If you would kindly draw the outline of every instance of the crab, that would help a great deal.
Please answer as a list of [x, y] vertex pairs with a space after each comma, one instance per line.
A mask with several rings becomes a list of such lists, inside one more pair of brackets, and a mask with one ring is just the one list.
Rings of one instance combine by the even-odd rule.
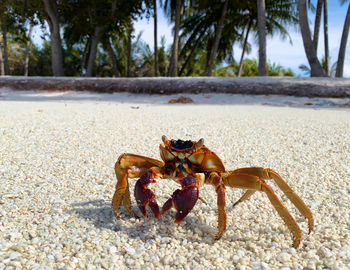
[[[199, 199], [205, 202], [199, 195], [199, 190], [205, 183], [213, 186], [217, 194], [218, 220], [218, 231], [215, 237], [216, 240], [220, 239], [226, 230], [226, 208], [225, 197], [226, 187], [245, 189], [247, 190], [240, 199], [232, 205], [235, 206], [251, 197], [257, 191], [264, 192], [271, 203], [288, 228], [292, 236], [294, 249], [299, 246], [302, 236], [302, 232], [295, 220], [273, 191], [266, 181], [273, 180], [285, 195], [308, 221], [309, 234], [313, 229], [314, 225], [313, 214], [304, 202], [283, 179], [278, 173], [271, 169], [260, 167], [250, 167], [231, 170], [226, 170], [222, 161], [217, 155], [204, 145], [203, 138], [197, 141], [183, 140], [169, 140], [166, 136], [162, 136], [163, 142], [160, 146], [160, 155], [163, 161], [139, 155], [127, 153], [120, 155], [115, 165], [115, 171], [117, 180], [116, 189], [112, 201], [112, 207], [117, 218], [121, 203], [133, 215], [137, 217], [131, 206], [131, 202], [128, 178], [139, 178], [135, 185], [134, 194], [138, 207], [144, 216], [148, 217], [147, 208], [148, 206], [157, 220], [172, 208], [176, 208], [175, 223], [180, 223], [191, 211]], [[172, 179], [181, 185], [181, 189], [176, 190], [160, 209], [157, 203], [155, 194], [148, 188], [149, 184], [155, 183], [157, 178]]]

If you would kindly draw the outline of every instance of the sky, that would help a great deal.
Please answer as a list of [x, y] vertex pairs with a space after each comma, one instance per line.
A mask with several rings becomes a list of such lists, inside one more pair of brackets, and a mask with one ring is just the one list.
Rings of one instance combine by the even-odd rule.
[[[308, 66], [308, 62], [304, 50], [301, 34], [297, 27], [287, 29], [292, 39], [292, 45], [288, 39], [282, 40], [277, 34], [273, 37], [267, 37], [267, 61], [272, 64], [278, 64], [286, 68], [291, 68], [296, 75], [301, 76], [305, 76], [299, 68], [299, 65], [304, 64]], [[340, 5], [339, 0], [328, 0], [328, 29], [329, 41], [330, 59], [331, 65], [337, 60], [341, 37], [346, 14], [347, 10], [348, 4]], [[144, 18], [134, 23], [135, 33], [136, 37], [142, 30], [142, 39], [149, 44], [152, 49], [154, 45], [153, 30], [153, 18], [148, 19]], [[158, 43], [160, 43], [161, 36], [165, 37], [167, 46], [171, 46], [173, 39], [171, 33], [173, 26], [166, 17], [162, 9], [158, 7]], [[344, 77], [350, 77], [350, 36], [347, 43], [347, 49], [345, 57], [344, 72]], [[251, 54], [245, 54], [245, 58], [258, 58], [258, 46], [252, 34], [249, 41], [252, 46]], [[320, 60], [324, 55], [323, 20], [320, 29], [320, 33], [318, 47], [318, 56]], [[242, 49], [239, 45], [233, 47], [235, 60], [239, 61]], [[40, 29], [36, 28], [34, 35], [34, 43], [41, 43], [40, 37]], [[308, 10], [311, 32], [313, 30], [314, 14]], [[311, 1], [316, 4], [317, 1]]]

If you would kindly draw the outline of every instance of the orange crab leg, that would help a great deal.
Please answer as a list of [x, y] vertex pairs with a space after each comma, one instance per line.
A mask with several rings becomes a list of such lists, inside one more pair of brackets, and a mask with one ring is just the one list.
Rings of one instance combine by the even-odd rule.
[[118, 211], [122, 203], [129, 212], [135, 216], [137, 216], [131, 208], [130, 192], [129, 189], [128, 177], [134, 178], [139, 177], [151, 168], [159, 171], [164, 166], [164, 162], [151, 158], [133, 154], [125, 153], [120, 156], [117, 161], [115, 165], [115, 171], [117, 179], [116, 189], [112, 201], [112, 207], [116, 216], [118, 215]]
[[217, 193], [218, 218], [218, 232], [216, 236], [215, 235], [215, 240], [219, 240], [223, 235], [226, 230], [226, 208], [225, 195], [225, 191], [226, 191], [224, 183], [221, 177], [222, 176], [215, 172], [211, 172], [206, 180], [206, 183], [211, 184], [214, 186]]
[[233, 208], [234, 207], [240, 203], [248, 199], [250, 199], [248, 198], [256, 192], [256, 190], [247, 190], [242, 196], [242, 197], [233, 204]]
[[282, 203], [278, 198], [273, 191], [270, 186], [268, 186], [264, 180], [254, 175], [240, 173], [234, 172], [228, 172], [223, 174], [223, 181], [226, 186], [261, 191], [265, 192], [265, 193], [273, 206], [283, 220], [293, 236], [293, 247], [296, 248], [299, 246], [302, 237], [302, 233], [298, 225], [294, 219]]
[[[271, 169], [267, 169], [260, 167], [251, 167], [247, 168], [243, 168], [237, 169], [230, 173], [242, 173], [256, 176], [262, 179], [267, 180], [274, 180], [275, 182], [287, 197], [295, 206], [300, 212], [308, 221], [309, 235], [312, 230], [314, 226], [314, 220], [312, 212], [309, 208], [304, 202], [293, 190], [283, 179], [281, 176]], [[249, 198], [255, 191], [249, 190], [233, 205], [236, 205], [241, 202]]]

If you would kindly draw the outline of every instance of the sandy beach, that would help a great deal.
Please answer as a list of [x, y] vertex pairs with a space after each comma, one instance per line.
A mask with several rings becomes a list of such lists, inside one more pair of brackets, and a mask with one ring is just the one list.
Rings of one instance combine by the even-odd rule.
[[[178, 96], [151, 96], [147, 95], [79, 93], [72, 92], [60, 93], [15, 92], [2, 90], [0, 97], [0, 269], [345, 269], [350, 268], [350, 109], [344, 106], [350, 99], [301, 98], [278, 96], [254, 96], [221, 94], [189, 95], [195, 104], [167, 104], [168, 100]], [[307, 235], [307, 221], [272, 181], [268, 182], [298, 223], [304, 235], [298, 249], [292, 248], [292, 236], [264, 193], [259, 192], [233, 209], [232, 204], [243, 194], [243, 190], [226, 188], [227, 231], [219, 241], [213, 240], [217, 229], [217, 210], [215, 189], [210, 186], [201, 187], [200, 194], [209, 204], [199, 202], [181, 224], [175, 226], [173, 210], [158, 221], [152, 217], [135, 219], [122, 206], [120, 219], [116, 219], [110, 206], [116, 182], [114, 165], [119, 155], [128, 152], [160, 159], [159, 150], [162, 134], [174, 139], [197, 140], [204, 137], [205, 144], [221, 158], [227, 169], [255, 166], [271, 168], [278, 172], [311, 209], [315, 219], [315, 227], [311, 235]], [[160, 180], [151, 186], [160, 207], [179, 186], [171, 180]], [[133, 209], [141, 215], [132, 196]], [[130, 179], [132, 192], [137, 179]]]

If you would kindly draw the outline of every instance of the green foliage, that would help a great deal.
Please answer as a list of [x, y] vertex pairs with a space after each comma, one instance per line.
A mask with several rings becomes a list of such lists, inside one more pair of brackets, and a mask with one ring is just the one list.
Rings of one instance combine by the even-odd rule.
[[[104, 31], [99, 43], [93, 73], [95, 77], [114, 76], [111, 59], [115, 59], [119, 76], [127, 76], [128, 55], [127, 50], [128, 34], [132, 29], [132, 21], [141, 16], [152, 16], [153, 0], [142, 1], [138, 0], [121, 1], [111, 0], [61, 0], [56, 2], [58, 7], [62, 37], [63, 67], [66, 76], [81, 76], [86, 67], [91, 40], [96, 26], [104, 26]], [[181, 22], [181, 35], [179, 43], [179, 57], [178, 62], [180, 76], [202, 76], [207, 64], [214, 41], [216, 26], [221, 14], [222, 1], [218, 0], [212, 1], [184, 1], [184, 12]], [[8, 51], [10, 75], [24, 75], [25, 50], [29, 23], [44, 25], [47, 17], [42, 0], [1, 0], [0, 5], [0, 23], [1, 29], [6, 28], [8, 40]], [[227, 13], [215, 65], [219, 67], [224, 63], [234, 63], [225, 67], [217, 68], [214, 72], [214, 76], [236, 76], [239, 68], [233, 57], [233, 46], [238, 43], [242, 44], [247, 26], [251, 22], [251, 33], [256, 33], [257, 23], [256, 0], [245, 1], [231, 0]], [[271, 35], [278, 32], [283, 37], [288, 37], [285, 26], [297, 23], [295, 6], [292, 1], [284, 1], [266, 0], [267, 20], [267, 33]], [[140, 37], [133, 36], [131, 47], [131, 76], [154, 76], [154, 57], [153, 46], [145, 43]], [[46, 39], [40, 48], [31, 44], [29, 52], [29, 76], [52, 76], [51, 65], [51, 45], [48, 34]], [[166, 47], [163, 37], [158, 48], [158, 56], [160, 76], [166, 76], [171, 52], [170, 48]], [[243, 71], [242, 76], [258, 76], [257, 60], [245, 59], [243, 63]], [[294, 76], [293, 72], [276, 64], [268, 64], [268, 75], [273, 76]], [[169, 18], [174, 15], [175, 1], [161, 1], [168, 12]], [[113, 56], [109, 49], [109, 42], [112, 46]], [[246, 48], [249, 52], [250, 43]], [[114, 3], [116, 8], [112, 11]]]
[[291, 69], [289, 68], [286, 69], [280, 65], [275, 63], [271, 64], [268, 63], [268, 76], [287, 76], [291, 77], [295, 76], [295, 75]]
[[65, 49], [63, 50], [64, 66], [65, 75], [68, 76], [78, 76], [80, 75], [81, 63], [81, 56], [83, 53], [80, 49], [72, 47], [73, 48]]
[[[242, 71], [242, 76], [258, 76], [258, 67], [257, 60], [255, 59], [245, 59], [243, 60]], [[268, 76], [291, 76], [291, 77], [295, 76], [295, 75], [290, 68], [285, 69], [284, 67], [275, 63], [272, 64], [268, 63]], [[215, 70], [214, 73], [215, 76], [229, 77], [233, 77], [237, 76], [239, 68], [239, 63], [235, 63]]]

